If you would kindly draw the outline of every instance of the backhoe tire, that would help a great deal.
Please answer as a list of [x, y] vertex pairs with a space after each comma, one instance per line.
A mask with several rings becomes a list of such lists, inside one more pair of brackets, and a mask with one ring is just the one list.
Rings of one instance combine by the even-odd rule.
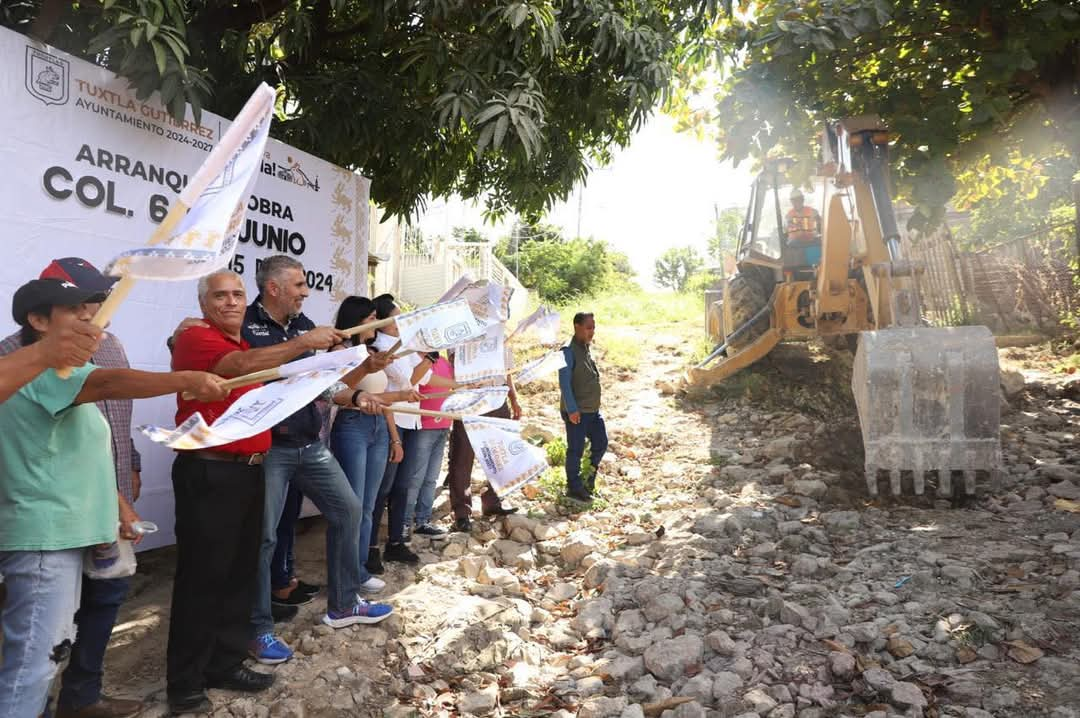
[[769, 321], [767, 316], [760, 319], [748, 330], [732, 340], [729, 335], [744, 325], [759, 313], [769, 302], [772, 294], [773, 283], [770, 277], [761, 272], [738, 272], [729, 280], [727, 300], [730, 304], [730, 314], [732, 318], [732, 327], [727, 327], [729, 350], [738, 351], [751, 343], [765, 332], [769, 327]]

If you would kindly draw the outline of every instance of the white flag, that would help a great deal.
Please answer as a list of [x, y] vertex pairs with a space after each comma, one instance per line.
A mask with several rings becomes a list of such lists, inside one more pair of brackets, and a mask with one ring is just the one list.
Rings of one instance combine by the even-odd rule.
[[514, 289], [508, 286], [502, 285], [486, 280], [480, 280], [469, 285], [459, 295], [467, 300], [476, 319], [487, 327], [491, 327], [506, 322], [510, 316], [510, 302]]
[[463, 417], [463, 422], [470, 442], [489, 482], [499, 497], [503, 497], [542, 475], [548, 468], [546, 452], [524, 440], [520, 434], [520, 422], [484, 417]]
[[178, 201], [190, 210], [165, 236], [156, 235], [147, 246], [123, 252], [106, 266], [104, 273], [138, 279], [163, 280], [183, 280], [200, 277], [226, 266], [234, 254], [239, 233], [242, 228], [250, 195], [258, 176], [275, 104], [275, 91], [263, 82], [256, 90], [179, 196]]
[[432, 305], [416, 311], [398, 315], [395, 320], [403, 348], [420, 352], [439, 351], [453, 347], [482, 335], [485, 331], [478, 323], [465, 299], [460, 298], [450, 302]]
[[441, 406], [440, 411], [452, 414], [482, 415], [500, 408], [506, 403], [509, 390], [507, 386], [457, 390], [447, 397]]
[[341, 350], [329, 352], [319, 352], [310, 357], [296, 360], [282, 365], [278, 368], [281, 377], [285, 378], [312, 371], [326, 369], [335, 370], [343, 366], [350, 365], [354, 366], [366, 360], [370, 353], [366, 345], [363, 344]]
[[515, 385], [519, 386], [551, 373], [559, 371], [567, 366], [563, 349], [556, 349], [526, 364], [515, 376]]
[[503, 324], [495, 324], [479, 339], [462, 344], [454, 350], [454, 380], [460, 383], [469, 383], [504, 377], [507, 372]]
[[519, 323], [512, 334], [510, 339], [527, 338], [535, 339], [540, 345], [549, 346], [560, 344], [559, 334], [560, 328], [560, 318], [558, 312], [547, 307], [541, 306]]
[[475, 281], [471, 275], [466, 272], [435, 302], [438, 303], [443, 303], [451, 301], [459, 297], [466, 287], [467, 287]]
[[208, 425], [198, 411], [173, 430], [152, 426], [139, 426], [140, 431], [153, 441], [177, 450], [194, 450], [214, 447], [251, 437], [275, 426], [311, 402], [348, 372], [360, 365], [361, 361], [354, 360], [332, 369], [321, 369], [298, 374], [265, 385], [241, 395], [212, 425]]

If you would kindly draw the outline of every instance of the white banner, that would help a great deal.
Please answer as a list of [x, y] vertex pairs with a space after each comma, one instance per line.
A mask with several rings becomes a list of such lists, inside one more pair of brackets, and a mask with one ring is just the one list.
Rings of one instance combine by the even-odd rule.
[[480, 280], [470, 284], [463, 289], [459, 296], [465, 299], [469, 304], [471, 310], [478, 321], [488, 329], [506, 322], [510, 317], [510, 303], [514, 290], [510, 287], [497, 284], [488, 280]]
[[521, 438], [519, 422], [504, 419], [481, 417], [463, 417], [463, 423], [469, 440], [489, 482], [498, 496], [503, 497], [542, 475], [548, 468], [546, 452]]
[[551, 346], [560, 344], [559, 334], [560, 324], [560, 317], [557, 311], [541, 306], [531, 314], [519, 323], [511, 335], [510, 339], [516, 341], [532, 339], [542, 346]]
[[[55, 257], [81, 256], [101, 268], [120, 253], [143, 245], [230, 123], [204, 110], [201, 125], [196, 125], [189, 109], [185, 121], [174, 121], [155, 95], [139, 101], [126, 81], [101, 68], [0, 27], [0, 137], [0, 216], [4, 218], [0, 294], [9, 300], [16, 288], [33, 278]], [[247, 215], [238, 236], [238, 250], [229, 266], [244, 277], [250, 300], [255, 297], [254, 272], [263, 257], [285, 253], [304, 263], [311, 294], [303, 309], [316, 323], [330, 323], [341, 300], [349, 294], [367, 294], [368, 179], [272, 139], [264, 149], [257, 183], [246, 203]], [[119, 337], [134, 368], [168, 371], [170, 356], [164, 341], [183, 317], [199, 315], [195, 280], [174, 283], [138, 282], [114, 319], [109, 330]], [[136, 443], [143, 456], [142, 495], [136, 509], [162, 528], [139, 545], [151, 547], [172, 543], [173, 506], [170, 473], [173, 453], [137, 435]], [[173, 396], [135, 402], [135, 423], [172, 426], [176, 407]], [[10, 319], [0, 330], [16, 330]]]
[[206, 449], [247, 438], [268, 430], [311, 402], [348, 372], [360, 365], [361, 361], [353, 360], [336, 368], [319, 369], [293, 375], [288, 378], [266, 384], [242, 395], [210, 426], [197, 411], [174, 430], [149, 425], [138, 428], [153, 441], [176, 450]]
[[515, 375], [514, 380], [516, 386], [524, 385], [536, 379], [558, 371], [567, 366], [564, 353], [561, 349], [556, 349], [528, 363]]
[[442, 404], [440, 411], [452, 414], [459, 414], [482, 415], [496, 410], [503, 406], [506, 402], [509, 390], [506, 386], [472, 389], [460, 389], [453, 392]]
[[507, 371], [503, 324], [496, 324], [488, 329], [482, 338], [459, 345], [454, 352], [454, 381], [461, 383], [469, 383], [505, 377]]
[[465, 299], [457, 299], [450, 302], [432, 305], [422, 309], [398, 315], [395, 322], [397, 326], [403, 349], [421, 352], [441, 351], [458, 345], [484, 333], [473, 315]]
[[245, 218], [248, 201], [259, 173], [273, 113], [276, 93], [265, 82], [259, 86], [178, 199], [189, 210], [166, 236], [148, 236], [148, 246], [125, 251], [103, 270], [110, 274], [141, 279], [176, 281], [204, 276], [230, 263], [236, 250], [237, 238]]

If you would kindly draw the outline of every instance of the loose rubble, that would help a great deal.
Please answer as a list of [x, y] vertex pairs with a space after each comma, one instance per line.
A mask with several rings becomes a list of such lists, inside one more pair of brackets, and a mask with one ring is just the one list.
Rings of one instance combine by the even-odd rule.
[[[692, 403], [659, 397], [651, 385], [677, 365], [673, 358], [613, 385], [607, 419], [614, 443], [600, 473], [605, 502], [584, 513], [551, 500], [519, 501], [522, 513], [496, 521], [478, 520], [471, 535], [452, 534], [444, 540], [412, 539], [425, 561], [417, 571], [395, 567], [387, 576], [396, 617], [382, 625], [337, 632], [315, 625], [316, 609], [309, 606], [282, 634], [298, 651], [296, 660], [274, 669], [279, 679], [269, 699], [212, 692], [217, 716], [536, 716], [600, 718], [757, 718], [1080, 717], [1080, 514], [1061, 502], [1080, 501], [1080, 457], [1074, 448], [1080, 404], [1060, 385], [1031, 375], [1007, 376], [1003, 444], [1006, 469], [1001, 488], [954, 502], [931, 495], [867, 501], [859, 467], [857, 432], [852, 418], [829, 421], [796, 411], [767, 411], [739, 397], [713, 397]], [[539, 425], [557, 426], [552, 409], [537, 409]], [[551, 389], [527, 399], [529, 407], [550, 404]]]

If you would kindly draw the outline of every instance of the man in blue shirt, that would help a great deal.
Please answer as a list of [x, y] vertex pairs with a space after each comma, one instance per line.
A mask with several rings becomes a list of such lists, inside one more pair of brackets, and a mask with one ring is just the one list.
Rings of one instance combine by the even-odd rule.
[[[309, 593], [317, 588], [298, 584], [272, 587], [270, 570], [279, 536], [285, 534], [290, 543], [299, 509], [300, 492], [307, 494], [328, 521], [326, 554], [328, 577], [328, 611], [322, 622], [336, 629], [358, 623], [376, 623], [391, 614], [391, 606], [363, 601], [356, 594], [376, 592], [386, 585], [374, 576], [365, 583], [360, 580], [359, 531], [363, 509], [344, 473], [321, 438], [322, 414], [314, 401], [272, 429], [272, 445], [264, 462], [266, 486], [263, 537], [252, 618], [254, 640], [252, 655], [259, 663], [274, 664], [289, 660], [292, 650], [273, 634], [272, 588], [294, 593]], [[247, 310], [241, 335], [254, 348], [308, 341], [308, 349], [289, 358], [288, 362], [312, 355], [312, 349], [327, 349], [343, 341], [345, 334], [331, 327], [318, 327], [300, 311], [309, 291], [301, 262], [282, 254], [264, 259], [255, 275], [259, 294]], [[293, 505], [286, 510], [287, 493], [295, 488]], [[330, 606], [352, 605], [349, 611], [330, 611]], [[291, 554], [291, 546], [287, 546], [279, 561]]]
[[[574, 336], [563, 351], [567, 366], [559, 371], [560, 396], [560, 411], [566, 428], [567, 446], [565, 469], [567, 478], [567, 495], [573, 499], [586, 502], [591, 501], [598, 466], [606, 451], [608, 443], [606, 428], [600, 409], [601, 401], [601, 388], [599, 372], [589, 350], [596, 329], [593, 314], [579, 312], [573, 317]], [[591, 472], [585, 477], [581, 477], [581, 461], [587, 439], [590, 445]]]

